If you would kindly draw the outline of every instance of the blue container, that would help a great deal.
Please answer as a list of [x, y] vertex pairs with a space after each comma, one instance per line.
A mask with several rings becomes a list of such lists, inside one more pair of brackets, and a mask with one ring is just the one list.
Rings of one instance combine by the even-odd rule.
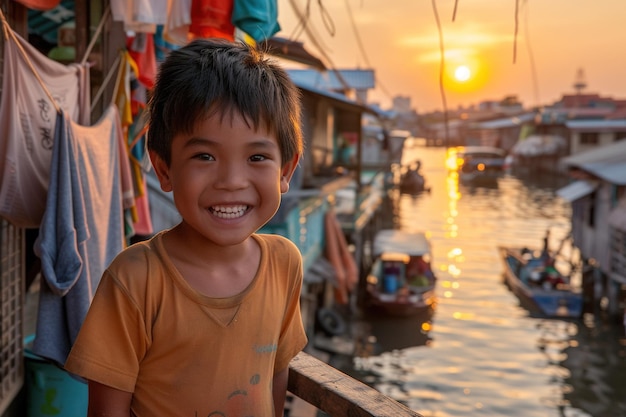
[[385, 275], [383, 281], [383, 290], [385, 293], [392, 294], [397, 292], [398, 288], [398, 279], [396, 275], [390, 275], [392, 274], [388, 275]]
[[[67, 372], [49, 361], [36, 355], [26, 347], [24, 352], [26, 373], [25, 377], [27, 408], [27, 417], [47, 417], [51, 416], [64, 417], [83, 417], [87, 416], [88, 392], [87, 384], [73, 377]], [[35, 338], [30, 335], [25, 341], [25, 346]]]

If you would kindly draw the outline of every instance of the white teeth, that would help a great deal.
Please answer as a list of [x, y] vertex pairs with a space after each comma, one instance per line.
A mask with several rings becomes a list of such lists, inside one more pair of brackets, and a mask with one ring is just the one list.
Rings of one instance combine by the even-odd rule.
[[239, 217], [243, 215], [247, 211], [248, 206], [244, 205], [240, 205], [236, 206], [215, 206], [211, 207], [211, 211], [215, 216], [226, 219], [231, 219]]

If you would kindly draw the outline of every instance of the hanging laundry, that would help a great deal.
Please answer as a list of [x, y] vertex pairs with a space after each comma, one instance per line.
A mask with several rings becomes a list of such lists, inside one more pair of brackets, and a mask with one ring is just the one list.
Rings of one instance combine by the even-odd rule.
[[[180, 46], [176, 44], [176, 40], [172, 41], [168, 38], [166, 38], [165, 31], [166, 30], [164, 25], [158, 25], [156, 31], [154, 35], [155, 55], [156, 55], [157, 66], [162, 62], [169, 53], [171, 51], [179, 48]], [[184, 30], [184, 39], [187, 39], [188, 23]], [[183, 41], [183, 45], [187, 41]]]
[[276, 0], [234, 0], [232, 19], [233, 24], [250, 36], [257, 42], [267, 39], [271, 37], [280, 30], [280, 26], [277, 20], [278, 13]]
[[154, 48], [154, 38], [152, 34], [140, 32], [138, 32], [133, 35], [127, 37], [127, 49], [137, 68], [137, 78], [146, 88], [151, 89], [155, 83], [157, 69], [155, 49]]
[[38, 10], [45, 11], [50, 10], [54, 8], [59, 4], [60, 0], [14, 0], [22, 4], [28, 8]]
[[151, 236], [154, 232], [152, 221], [149, 201], [147, 181], [146, 177], [148, 173], [152, 168], [146, 147], [146, 138], [147, 126], [144, 115], [145, 109], [143, 107], [135, 117], [135, 122], [129, 127], [128, 138], [129, 143], [128, 150], [135, 194], [135, 204], [133, 212], [133, 226], [134, 234], [142, 236]]
[[164, 24], [167, 22], [168, 5], [168, 0], [110, 0], [111, 9], [113, 20], [123, 22], [124, 26], [124, 30], [150, 33], [154, 33], [157, 25]]
[[47, 206], [35, 246], [35, 252], [41, 258], [42, 275], [35, 341], [33, 347], [34, 353], [63, 365], [86, 313], [105, 268], [125, 246], [123, 219], [123, 211], [134, 203], [128, 158], [123, 140], [117, 107], [110, 105], [98, 123], [92, 126], [83, 126], [71, 121], [63, 112], [58, 115], [54, 136], [54, 147], [50, 170], [50, 189], [47, 200]]
[[[167, 22], [163, 25], [162, 34], [162, 39], [166, 42], [181, 46], [185, 45], [189, 40], [189, 27], [191, 23], [191, 16], [192, 0], [183, 0], [175, 1], [171, 0], [169, 3]], [[159, 29], [157, 26], [157, 34], [159, 34]]]
[[121, 54], [118, 76], [114, 93], [115, 103], [120, 113], [121, 124], [130, 164], [134, 189], [135, 205], [129, 209], [126, 218], [126, 237], [130, 238], [136, 234], [148, 236], [153, 233], [146, 182], [144, 173], [151, 167], [145, 148], [145, 141], [144, 137], [146, 129], [145, 118], [143, 112], [146, 104], [145, 98], [137, 99], [136, 90], [142, 87], [137, 81], [138, 67], [128, 51]]
[[83, 124], [90, 124], [90, 93], [88, 64], [77, 64], [63, 65], [46, 57], [11, 29], [3, 19], [5, 32], [4, 53], [3, 78], [0, 106], [0, 124], [3, 128], [3, 134], [0, 140], [0, 214], [17, 226], [25, 228], [38, 228], [45, 209], [56, 118], [56, 107], [60, 107], [71, 119]]
[[230, 40], [234, 40], [235, 27], [232, 22], [233, 4], [233, 0], [192, 0], [191, 23], [189, 30], [191, 39], [198, 38], [210, 38], [208, 37], [222, 38]]

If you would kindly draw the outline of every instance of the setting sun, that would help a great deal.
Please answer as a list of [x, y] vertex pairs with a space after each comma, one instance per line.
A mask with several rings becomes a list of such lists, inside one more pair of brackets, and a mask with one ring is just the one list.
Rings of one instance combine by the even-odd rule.
[[471, 75], [470, 69], [466, 66], [465, 65], [461, 65], [456, 68], [455, 73], [455, 79], [460, 82], [468, 81]]

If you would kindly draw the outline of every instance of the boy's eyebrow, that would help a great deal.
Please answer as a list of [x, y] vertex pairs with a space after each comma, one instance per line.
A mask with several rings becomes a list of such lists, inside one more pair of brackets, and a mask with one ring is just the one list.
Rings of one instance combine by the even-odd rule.
[[[206, 146], [209, 145], [218, 145], [221, 143], [219, 141], [203, 137], [191, 137], [185, 142], [184, 146], [185, 148], [194, 146], [198, 145], [198, 146], [202, 145]], [[253, 141], [246, 143], [246, 147], [268, 147], [277, 148], [278, 146], [277, 141], [271, 139], [267, 137], [261, 137]]]
[[207, 138], [199, 137], [191, 137], [184, 143], [184, 147], [190, 147], [198, 145], [204, 145], [217, 144], [218, 142]]

